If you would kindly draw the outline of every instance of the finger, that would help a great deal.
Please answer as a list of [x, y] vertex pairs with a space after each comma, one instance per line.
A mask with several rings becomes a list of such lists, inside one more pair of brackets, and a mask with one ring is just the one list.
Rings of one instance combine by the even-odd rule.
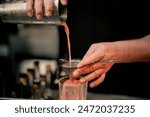
[[33, 15], [34, 10], [33, 7], [33, 0], [27, 0], [26, 5], [27, 15], [30, 17], [34, 16]]
[[53, 0], [46, 0], [45, 13], [45, 14], [47, 17], [52, 16], [53, 6]]
[[90, 84], [91, 89], [92, 88], [97, 86], [103, 82], [105, 78], [105, 74], [102, 74], [100, 77], [91, 83]]
[[[99, 61], [100, 59], [98, 56], [97, 58], [97, 54], [92, 54], [91, 56], [86, 58], [87, 59], [84, 59], [79, 63], [77, 67], [80, 68], [87, 65], [92, 64]], [[102, 58], [101, 57], [101, 59], [102, 59]]]
[[43, 0], [35, 0], [35, 6], [34, 4], [36, 17], [38, 20], [42, 20], [43, 16]]
[[67, 5], [68, 0], [60, 0], [62, 5]]
[[95, 51], [94, 53], [90, 55], [90, 56], [85, 59], [84, 59], [79, 63], [77, 67], [80, 68], [86, 65], [88, 65], [96, 62], [103, 58], [104, 57], [98, 56], [98, 55]]
[[92, 80], [98, 77], [102, 74], [103, 74], [103, 69], [99, 69], [86, 76], [80, 79], [80, 83], [84, 83]]
[[80, 76], [81, 75], [85, 74], [90, 73], [96, 70], [104, 67], [104, 65], [97, 63], [95, 63], [90, 65], [77, 69], [78, 70], [74, 71], [72, 75], [74, 76], [72, 77], [76, 77], [75, 78]]

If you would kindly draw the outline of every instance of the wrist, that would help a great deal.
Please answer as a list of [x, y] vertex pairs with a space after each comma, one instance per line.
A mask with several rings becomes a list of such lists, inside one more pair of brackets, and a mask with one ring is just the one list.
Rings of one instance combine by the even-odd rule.
[[113, 60], [114, 58], [115, 63], [122, 63], [124, 58], [124, 55], [128, 53], [125, 53], [126, 50], [124, 49], [126, 49], [123, 44], [123, 42], [119, 41], [115, 41], [117, 42], [112, 42], [111, 45], [112, 46], [111, 49], [113, 50], [112, 55]]
[[132, 62], [147, 61], [149, 56], [147, 55], [150, 55], [149, 43], [148, 42], [143, 39], [145, 38], [140, 38], [142, 39], [127, 40], [123, 41], [119, 41], [113, 42], [113, 45], [117, 48], [116, 53], [117, 54], [115, 59], [116, 61], [116, 63], [123, 63]]

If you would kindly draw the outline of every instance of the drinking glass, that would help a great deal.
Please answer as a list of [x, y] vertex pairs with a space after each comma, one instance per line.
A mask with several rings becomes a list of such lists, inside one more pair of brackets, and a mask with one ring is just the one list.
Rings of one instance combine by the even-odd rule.
[[67, 76], [60, 78], [59, 83], [59, 94], [60, 100], [86, 100], [87, 98], [87, 89], [88, 83], [81, 84], [79, 81], [79, 79], [73, 79], [73, 80], [68, 77], [70, 76]]

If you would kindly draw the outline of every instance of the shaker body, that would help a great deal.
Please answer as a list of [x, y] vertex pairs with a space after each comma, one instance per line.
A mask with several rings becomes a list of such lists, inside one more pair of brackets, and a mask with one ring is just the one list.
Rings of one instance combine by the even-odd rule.
[[31, 17], [29, 17], [27, 16], [26, 7], [26, 2], [23, 0], [13, 0], [9, 2], [7, 2], [0, 4], [0, 16], [3, 22], [7, 23], [11, 23], [26, 24], [46, 24], [57, 25], [61, 25], [62, 20], [63, 21], [66, 21], [67, 17], [67, 8], [66, 6], [62, 6], [60, 2], [59, 4], [59, 0], [54, 0], [53, 7], [53, 12], [51, 17], [48, 17], [44, 16], [42, 20], [37, 20], [35, 16]]

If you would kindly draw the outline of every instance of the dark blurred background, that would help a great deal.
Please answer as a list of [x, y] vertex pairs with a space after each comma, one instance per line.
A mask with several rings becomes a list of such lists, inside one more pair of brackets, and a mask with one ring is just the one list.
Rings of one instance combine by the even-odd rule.
[[[72, 54], [72, 58], [82, 58], [92, 43], [114, 41], [120, 40], [140, 38], [146, 35], [150, 34], [150, 18], [148, 17], [150, 9], [146, 0], [141, 1], [133, 0], [94, 0], [68, 0], [68, 18], [67, 22], [70, 29], [71, 47]], [[17, 66], [22, 61], [26, 59], [48, 59], [56, 60], [59, 58], [68, 58], [66, 36], [63, 27], [59, 26], [58, 27], [46, 26], [40, 26], [26, 25], [22, 26], [15, 24], [5, 24], [0, 21], [0, 92], [0, 96], [4, 96], [8, 97], [12, 96], [12, 91], [15, 87], [17, 70], [18, 70]], [[107, 74], [104, 82], [100, 85], [95, 88], [89, 88], [89, 92], [99, 93], [114, 94], [126, 95], [146, 98], [150, 98], [149, 93], [148, 94], [150, 88], [149, 81], [150, 76], [149, 69], [150, 63], [127, 63], [123, 64], [115, 64]], [[37, 32], [45, 29], [45, 31], [41, 32], [41, 38], [36, 40], [37, 36], [35, 37], [33, 36], [37, 34]], [[52, 30], [50, 34], [47, 33], [48, 30]], [[50, 43], [54, 43], [53, 46], [49, 45]], [[55, 35], [52, 36], [53, 30]], [[56, 42], [52, 41], [56, 40]]]

